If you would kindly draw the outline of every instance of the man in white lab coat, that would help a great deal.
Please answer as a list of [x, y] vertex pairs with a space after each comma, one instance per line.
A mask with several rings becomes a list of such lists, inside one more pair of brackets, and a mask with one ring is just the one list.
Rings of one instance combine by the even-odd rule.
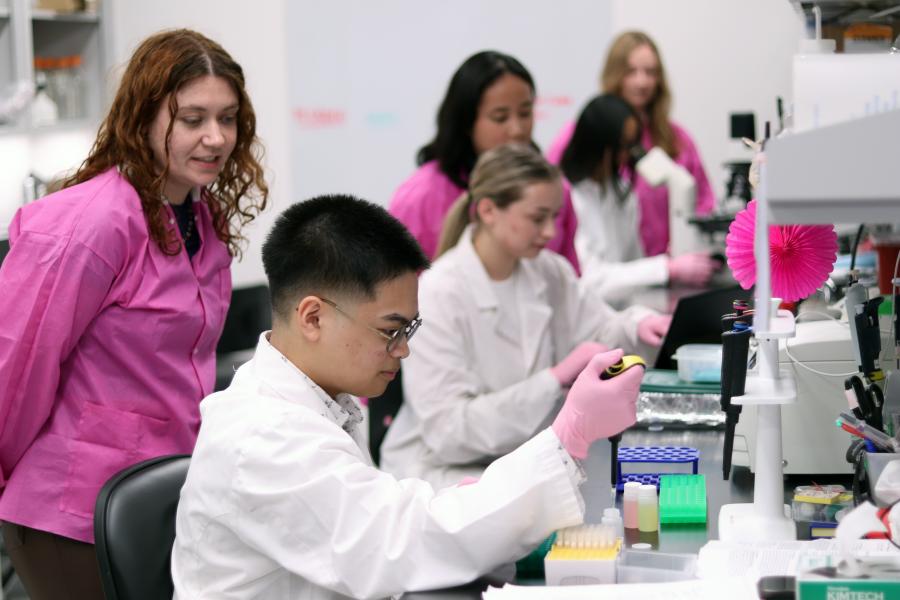
[[346, 196], [324, 196], [292, 206], [280, 216], [262, 251], [272, 296], [274, 329], [261, 335], [254, 358], [238, 370], [229, 389], [206, 398], [201, 405], [203, 422], [177, 513], [177, 533], [172, 559], [175, 598], [377, 598], [403, 592], [460, 585], [528, 553], [554, 530], [583, 522], [584, 506], [578, 488], [585, 478], [576, 459], [585, 458], [590, 443], [633, 425], [640, 374], [637, 369], [603, 382], [598, 373], [621, 357], [621, 350], [596, 355], [574, 385], [554, 424], [490, 466], [477, 483], [436, 491], [426, 483], [415, 479], [398, 480], [373, 466], [359, 431], [361, 415], [353, 395], [379, 396], [409, 351], [408, 342], [420, 324], [417, 307], [417, 274], [429, 264], [406, 229], [378, 206]]

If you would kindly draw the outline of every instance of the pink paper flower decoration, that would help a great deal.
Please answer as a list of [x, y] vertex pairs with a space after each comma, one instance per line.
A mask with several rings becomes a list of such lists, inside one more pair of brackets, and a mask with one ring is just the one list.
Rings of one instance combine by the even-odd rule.
[[[769, 234], [772, 296], [788, 301], [795, 301], [807, 297], [823, 284], [832, 270], [837, 254], [837, 237], [833, 225], [771, 225]], [[739, 284], [745, 289], [752, 287], [756, 280], [756, 268], [754, 254], [754, 235], [756, 216], [756, 201], [752, 200], [745, 209], [738, 213], [730, 226], [726, 241], [726, 256], [728, 265]]]

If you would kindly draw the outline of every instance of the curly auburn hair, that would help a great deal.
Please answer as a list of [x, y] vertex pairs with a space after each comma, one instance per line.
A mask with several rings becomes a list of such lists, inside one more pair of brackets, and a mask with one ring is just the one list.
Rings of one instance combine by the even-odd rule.
[[[239, 101], [236, 123], [236, 145], [215, 182], [201, 191], [211, 212], [217, 237], [225, 243], [233, 256], [240, 256], [243, 238], [240, 229], [254, 219], [266, 206], [268, 191], [261, 164], [263, 148], [256, 136], [256, 117], [246, 90], [243, 70], [220, 45], [195, 31], [180, 29], [156, 33], [142, 42], [130, 59], [108, 114], [99, 129], [97, 137], [88, 156], [76, 172], [62, 184], [67, 187], [84, 182], [115, 166], [139, 193], [151, 237], [165, 254], [176, 255], [181, 251], [183, 240], [168, 233], [162, 190], [168, 174], [168, 145], [177, 109], [176, 93], [185, 85], [200, 77], [211, 75], [222, 78], [230, 84]], [[149, 144], [151, 126], [164, 100], [168, 103], [170, 121], [166, 134], [166, 167], [160, 172]]]

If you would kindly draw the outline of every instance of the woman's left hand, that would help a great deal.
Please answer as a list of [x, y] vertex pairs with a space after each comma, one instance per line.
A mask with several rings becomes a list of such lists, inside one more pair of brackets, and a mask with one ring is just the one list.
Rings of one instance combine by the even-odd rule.
[[668, 330], [672, 320], [672, 315], [652, 315], [645, 318], [638, 323], [637, 333], [640, 340], [654, 347], [660, 346]]

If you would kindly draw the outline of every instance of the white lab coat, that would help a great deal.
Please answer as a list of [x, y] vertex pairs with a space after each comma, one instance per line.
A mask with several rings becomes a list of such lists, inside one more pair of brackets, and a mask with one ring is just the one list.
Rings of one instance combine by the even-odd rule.
[[208, 397], [201, 403], [202, 425], [177, 513], [177, 534], [171, 560], [176, 599], [288, 599], [377, 598], [409, 591], [460, 585], [527, 554], [554, 530], [583, 522], [583, 501], [577, 488], [583, 477], [550, 428], [489, 467], [479, 483], [437, 492], [420, 480], [399, 480], [373, 467], [359, 431], [353, 397], [342, 395], [333, 400], [267, 342], [263, 333], [253, 359], [238, 370], [229, 389]]
[[646, 258], [642, 249], [639, 232], [639, 202], [634, 194], [630, 192], [622, 202], [608, 184], [604, 191], [597, 182], [587, 179], [572, 186], [572, 199], [578, 222], [575, 240], [575, 245], [582, 273], [582, 280], [608, 301], [616, 305], [630, 305], [629, 296], [642, 287], [665, 284], [668, 280], [668, 258], [665, 254]]
[[633, 351], [637, 346], [637, 322], [654, 312], [637, 306], [621, 313], [613, 310], [589, 288], [583, 288], [570, 265], [562, 257], [544, 250], [535, 258], [520, 261], [516, 293], [521, 329], [499, 303], [486, 272], [471, 242], [472, 226], [468, 227], [457, 245], [443, 256], [420, 278], [419, 307], [424, 323], [413, 340], [402, 368], [404, 402], [381, 447], [381, 467], [397, 476], [423, 478], [437, 487], [454, 484], [465, 476], [478, 476], [489, 462], [515, 448], [552, 422], [565, 396], [550, 369], [581, 342], [591, 340]]

